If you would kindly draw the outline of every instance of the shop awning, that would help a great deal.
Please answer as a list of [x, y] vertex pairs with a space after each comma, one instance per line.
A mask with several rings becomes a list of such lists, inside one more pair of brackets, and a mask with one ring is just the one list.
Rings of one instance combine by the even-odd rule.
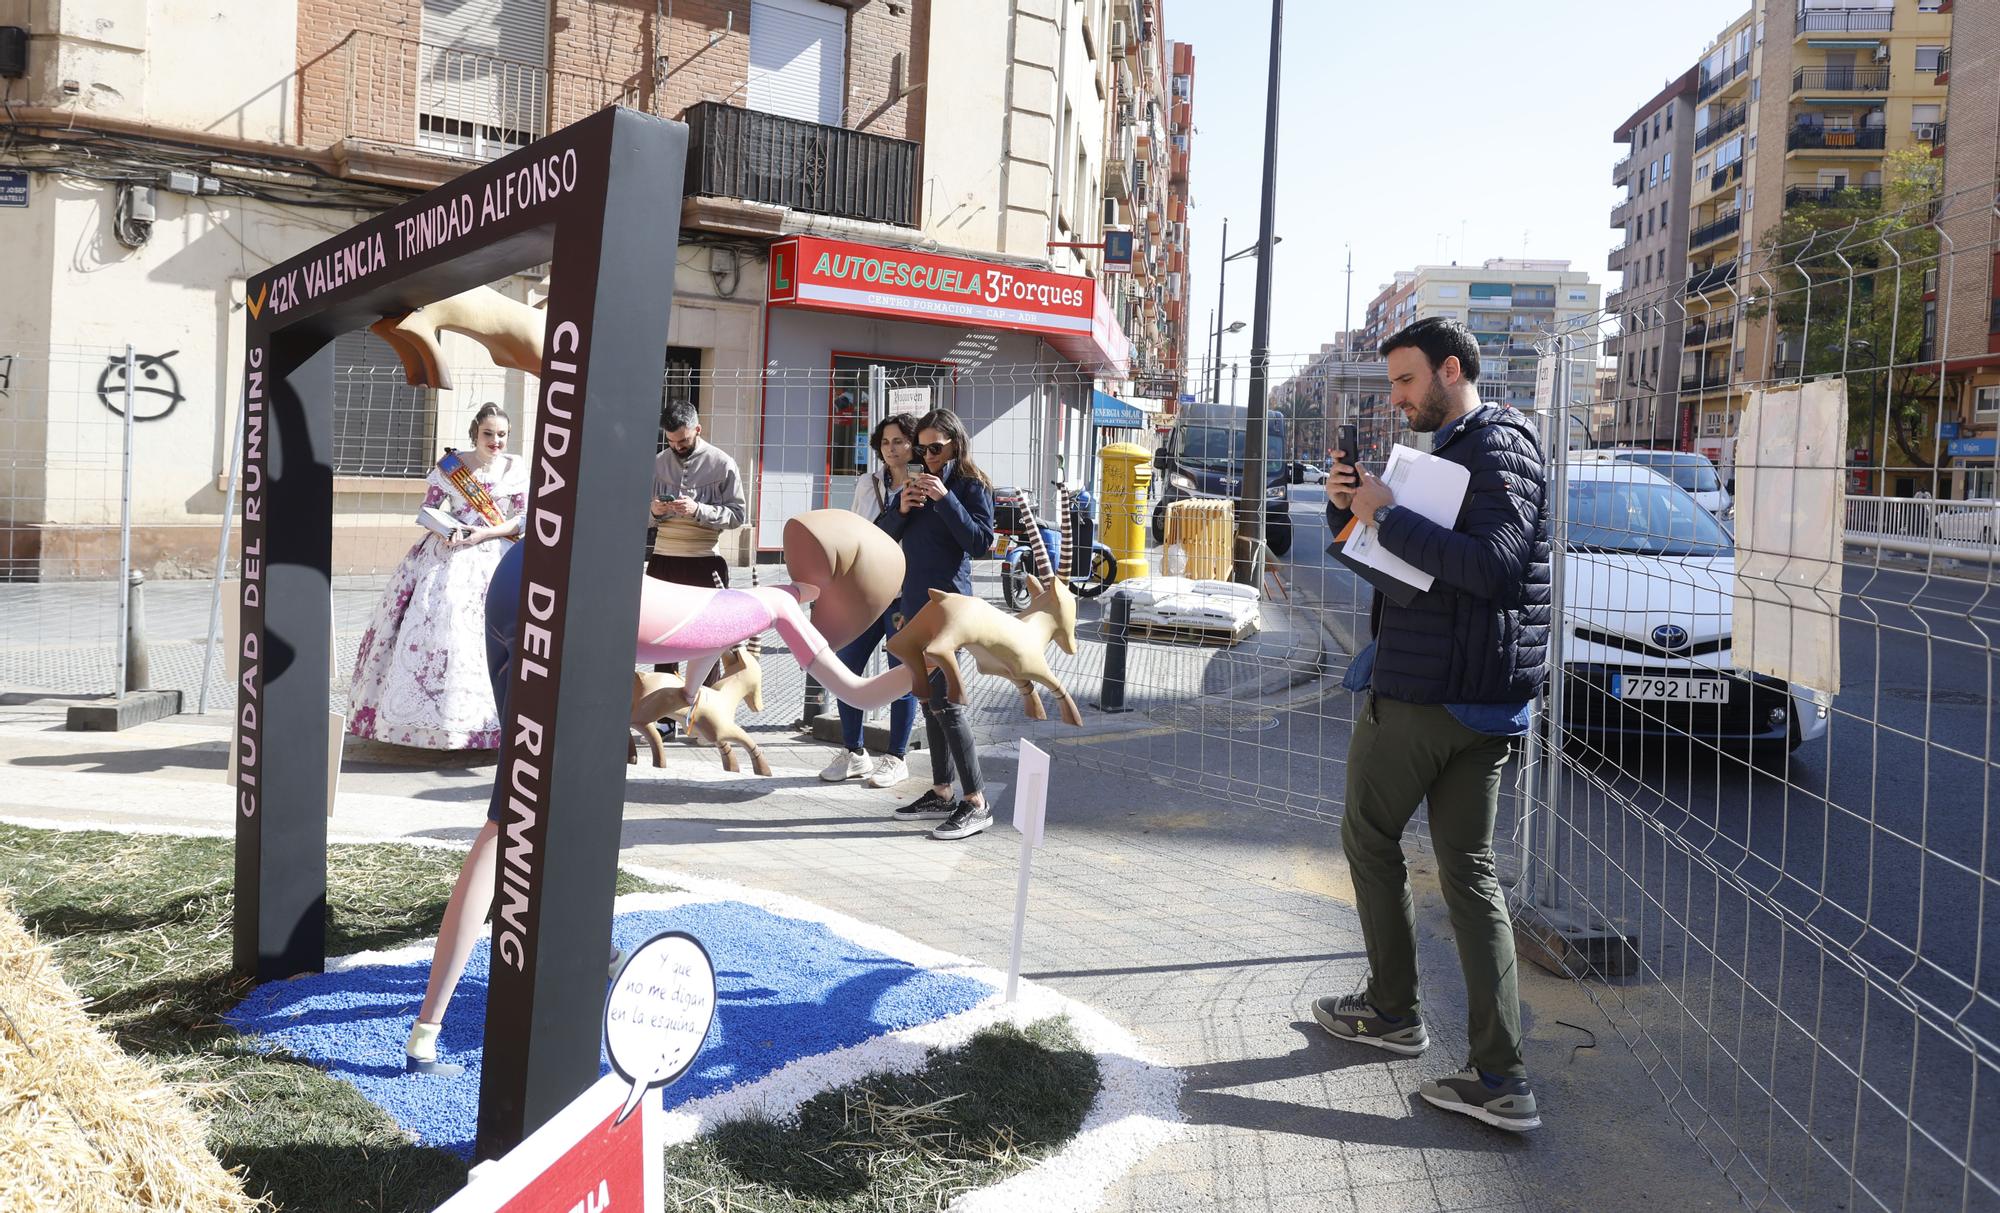
[[864, 315], [976, 329], [1035, 333], [1068, 359], [1095, 374], [1122, 376], [1128, 372], [1132, 348], [1094, 279], [923, 251], [798, 235], [773, 244], [769, 258], [768, 306]]

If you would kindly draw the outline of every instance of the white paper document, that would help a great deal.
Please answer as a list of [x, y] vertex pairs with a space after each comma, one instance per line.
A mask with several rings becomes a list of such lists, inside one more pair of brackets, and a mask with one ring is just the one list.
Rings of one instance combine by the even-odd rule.
[[[1469, 471], [1463, 466], [1400, 444], [1393, 448], [1381, 478], [1389, 488], [1397, 506], [1412, 510], [1436, 524], [1448, 529], [1454, 527], [1469, 486]], [[1415, 587], [1418, 591], [1429, 591], [1434, 578], [1385, 549], [1371, 520], [1357, 520], [1341, 552], [1350, 559]]]

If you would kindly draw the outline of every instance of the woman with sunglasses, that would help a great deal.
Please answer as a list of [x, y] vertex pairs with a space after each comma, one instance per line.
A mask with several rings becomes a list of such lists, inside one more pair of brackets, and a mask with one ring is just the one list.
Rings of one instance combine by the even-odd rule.
[[[955, 412], [937, 408], [917, 422], [917, 449], [924, 467], [893, 493], [877, 523], [901, 543], [907, 564], [898, 611], [906, 622], [924, 606], [932, 589], [971, 595], [971, 559], [988, 553], [995, 538], [991, 482], [972, 460], [967, 431]], [[934, 785], [916, 801], [895, 811], [900, 820], [943, 818], [930, 837], [951, 841], [986, 830], [992, 822], [971, 730], [960, 706], [948, 700], [943, 676], [933, 670], [924, 709]], [[953, 797], [954, 773], [963, 789], [963, 797]]]
[[[913, 729], [916, 703], [913, 695], [904, 695], [890, 705], [889, 752], [878, 762], [871, 762], [863, 745], [864, 711], [842, 701], [838, 705], [843, 747], [819, 776], [829, 783], [864, 777], [867, 787], [883, 789], [899, 786], [909, 778], [905, 757]], [[889, 415], [875, 426], [870, 440], [878, 465], [859, 478], [850, 509], [871, 521], [879, 521], [893, 494], [911, 480], [918, 418], [907, 412]], [[863, 673], [877, 646], [895, 634], [902, 622], [901, 605], [897, 602], [857, 638], [837, 652], [839, 660], [857, 674]], [[901, 664], [892, 654], [887, 661], [893, 666]]]

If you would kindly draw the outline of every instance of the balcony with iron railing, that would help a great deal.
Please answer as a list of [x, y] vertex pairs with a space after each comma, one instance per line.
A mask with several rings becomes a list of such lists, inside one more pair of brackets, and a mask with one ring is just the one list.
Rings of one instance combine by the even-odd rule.
[[1683, 345], [1690, 348], [1712, 344], [1732, 339], [1735, 331], [1735, 316], [1725, 314], [1722, 319], [1711, 321], [1704, 316], [1691, 321], [1684, 330]]
[[1798, 68], [1793, 72], [1792, 94], [1817, 93], [1885, 92], [1890, 86], [1890, 72], [1886, 66], [1815, 66]]
[[1729, 372], [1727, 366], [1714, 366], [1695, 374], [1684, 374], [1681, 379], [1681, 391], [1686, 392], [1702, 391], [1727, 386], [1729, 382]]
[[691, 195], [718, 196], [783, 206], [799, 211], [902, 226], [918, 225], [920, 144], [910, 141], [754, 111], [706, 100], [688, 108], [685, 115], [689, 133], [686, 191]]
[[1880, 186], [1815, 186], [1796, 185], [1787, 187], [1784, 193], [1784, 205], [1787, 209], [1797, 206], [1812, 206], [1842, 208], [1874, 208], [1879, 206], [1882, 194]]
[[1743, 162], [1739, 160], [1715, 171], [1706, 181], [1706, 194], [1718, 193], [1743, 177]]
[[1796, 125], [1788, 132], [1786, 152], [1811, 151], [1880, 151], [1886, 146], [1886, 128], [1876, 126], [1835, 128], [1817, 125]]
[[1938, 54], [1935, 71], [1934, 84], [1941, 85], [1948, 83], [1951, 66], [1952, 52], [1950, 47], [1946, 46]]
[[1795, 38], [1814, 33], [1877, 33], [1890, 32], [1893, 28], [1894, 8], [1823, 8], [1801, 3], [1797, 9]]
[[1729, 285], [1736, 279], [1736, 261], [1733, 259], [1690, 274], [1685, 290], [1689, 294], [1697, 294]]
[[1690, 233], [1688, 245], [1691, 251], [1735, 235], [1741, 230], [1741, 213], [1737, 212], [1696, 228]]
[[1744, 125], [1747, 117], [1747, 104], [1740, 103], [1718, 117], [1712, 118], [1708, 124], [1697, 129], [1694, 139], [1694, 148], [1698, 151], [1705, 149]]
[[1614, 164], [1612, 172], [1612, 182], [1615, 187], [1624, 185], [1629, 176], [1633, 158], [1632, 154], [1628, 154]]
[[1945, 155], [1946, 131], [1946, 121], [1939, 121], [1931, 125], [1931, 155], [1936, 157]]
[[1713, 76], [1703, 72], [1698, 88], [1697, 99], [1703, 101], [1727, 88], [1733, 83], [1743, 77], [1748, 70], [1748, 57], [1736, 59]]

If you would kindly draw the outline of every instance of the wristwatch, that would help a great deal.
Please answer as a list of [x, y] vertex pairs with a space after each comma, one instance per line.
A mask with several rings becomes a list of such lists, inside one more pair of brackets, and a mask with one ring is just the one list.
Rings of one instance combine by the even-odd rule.
[[1384, 524], [1389, 513], [1396, 507], [1392, 504], [1379, 507], [1373, 514], [1373, 522], [1378, 528]]

